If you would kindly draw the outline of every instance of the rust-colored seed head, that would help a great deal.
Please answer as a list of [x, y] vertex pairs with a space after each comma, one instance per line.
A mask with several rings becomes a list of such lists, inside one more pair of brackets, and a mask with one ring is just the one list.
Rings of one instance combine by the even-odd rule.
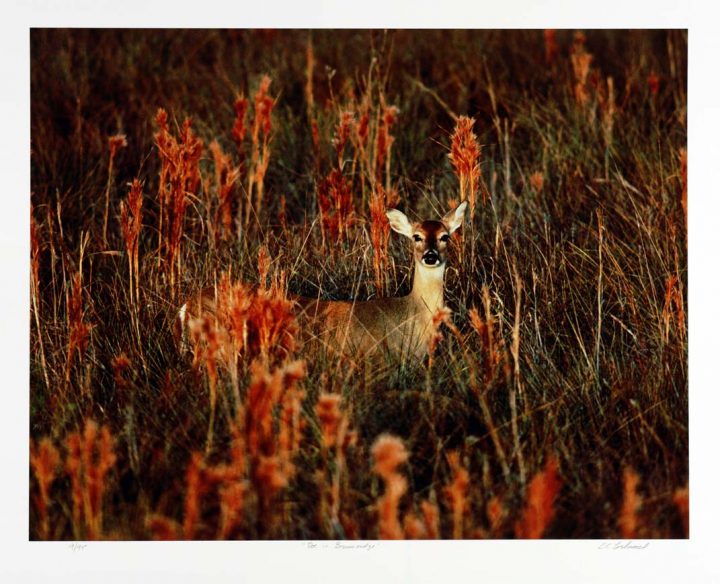
[[479, 165], [481, 150], [478, 140], [473, 130], [476, 119], [461, 115], [457, 120], [455, 129], [451, 138], [450, 151], [448, 155], [460, 183], [460, 202], [468, 200], [471, 216], [475, 207], [477, 191], [480, 185], [480, 169]]
[[323, 393], [319, 396], [316, 411], [320, 424], [323, 443], [325, 448], [331, 448], [335, 446], [338, 438], [338, 431], [342, 417], [340, 406], [342, 399], [340, 395]]
[[268, 457], [264, 456], [259, 458], [259, 463], [257, 469], [257, 476], [259, 483], [263, 486], [268, 498], [272, 498], [277, 491], [286, 487], [288, 483], [286, 475], [282, 471], [282, 464], [278, 457], [274, 456]]
[[639, 475], [632, 468], [625, 468], [623, 475], [623, 503], [618, 521], [618, 525], [620, 529], [621, 537], [625, 539], [630, 539], [636, 537], [639, 525], [638, 511], [642, 504], [642, 499], [637, 491], [640, 481]]
[[542, 191], [544, 184], [544, 177], [542, 172], [538, 171], [533, 173], [530, 177], [530, 182], [531, 186], [536, 193], [540, 193]]
[[248, 101], [244, 96], [240, 95], [236, 99], [234, 103], [235, 119], [232, 131], [232, 137], [235, 142], [239, 152], [242, 152], [243, 144], [247, 132], [246, 119], [249, 103]]
[[334, 169], [318, 186], [318, 202], [320, 207], [322, 224], [323, 229], [329, 233], [331, 240], [335, 240], [345, 234], [354, 214], [351, 185], [339, 169]]
[[93, 326], [84, 322], [82, 279], [82, 275], [79, 271], [73, 279], [71, 292], [68, 299], [67, 313], [69, 333], [67, 365], [67, 376], [69, 376], [73, 357], [77, 353], [82, 360], [89, 342], [90, 334]]
[[159, 129], [155, 136], [155, 141], [161, 161], [159, 188], [159, 218], [160, 242], [159, 251], [165, 255], [164, 269], [169, 272], [171, 285], [174, 289], [179, 269], [180, 244], [185, 227], [184, 223], [185, 213], [188, 203], [188, 194], [196, 194], [200, 183], [199, 163], [202, 155], [203, 143], [192, 131], [192, 123], [190, 119], [185, 119], [178, 139], [171, 134], [168, 127], [166, 111], [160, 109], [155, 119]]
[[267, 283], [267, 277], [269, 273], [270, 269], [270, 255], [266, 245], [260, 247], [258, 254], [258, 270], [260, 286], [262, 289], [266, 289]]
[[674, 502], [682, 521], [685, 537], [689, 537], [689, 488], [687, 485], [686, 487], [677, 489], [674, 494], [673, 501]]
[[488, 503], [486, 511], [487, 516], [490, 526], [491, 534], [497, 535], [505, 515], [505, 510], [499, 497], [495, 495]]
[[335, 134], [332, 143], [335, 148], [338, 160], [338, 167], [340, 167], [344, 150], [347, 143], [350, 137], [355, 124], [355, 119], [352, 111], [344, 111], [340, 114], [340, 118], [336, 127]]
[[521, 520], [516, 526], [515, 532], [517, 538], [536, 539], [541, 538], [554, 517], [555, 511], [554, 504], [561, 485], [558, 475], [559, 465], [557, 458], [551, 456], [546, 463], [544, 469], [536, 474], [533, 478], [528, 489], [526, 506]]
[[111, 165], [118, 151], [119, 150], [127, 146], [127, 140], [125, 134], [118, 134], [108, 138], [108, 142], [110, 151], [110, 161]]
[[54, 480], [55, 474], [60, 462], [60, 454], [50, 438], [46, 437], [40, 440], [39, 444], [32, 442], [30, 452], [30, 462], [38, 482], [42, 485], [48, 486]]
[[584, 33], [578, 31], [575, 35], [571, 51], [570, 57], [576, 83], [574, 89], [575, 98], [578, 105], [583, 107], [589, 103], [590, 95], [587, 81], [593, 56], [586, 51], [585, 44], [586, 39]]
[[73, 506], [73, 527], [78, 537], [83, 533], [81, 530], [83, 525], [85, 538], [93, 540], [102, 536], [102, 499], [105, 489], [105, 477], [117, 461], [113, 450], [114, 440], [107, 426], [99, 427], [94, 421], [88, 420], [82, 433], [74, 432], [67, 437], [66, 443], [68, 451], [65, 464], [66, 471], [70, 477]]
[[462, 466], [458, 452], [454, 451], [448, 454], [448, 462], [453, 474], [453, 481], [444, 490], [453, 514], [453, 537], [460, 540], [463, 536], [463, 519], [467, 506], [467, 493], [470, 482], [468, 471]]
[[378, 516], [379, 538], [384, 539], [401, 539], [405, 536], [398, 517], [398, 506], [401, 498], [407, 489], [407, 482], [405, 478], [396, 472], [397, 467], [407, 461], [408, 454], [400, 438], [385, 434], [377, 438], [371, 450], [375, 463], [373, 471], [381, 477], [385, 484], [385, 492], [378, 502]]
[[451, 321], [452, 311], [446, 307], [441, 307], [433, 314], [430, 326], [430, 330], [431, 332], [428, 343], [428, 352], [430, 360], [430, 365], [432, 365], [434, 353], [443, 336], [440, 330], [440, 326], [444, 324], [453, 331], [455, 328]]
[[373, 471], [384, 479], [390, 476], [396, 471], [398, 466], [406, 462], [408, 458], [408, 454], [403, 443], [399, 438], [386, 434], [384, 434], [377, 438], [371, 450], [375, 463]]
[[274, 104], [274, 100], [268, 93], [271, 80], [269, 76], [266, 75], [262, 77], [258, 90], [255, 95], [254, 99], [255, 103], [255, 123], [265, 136], [269, 135], [271, 128], [271, 115]]
[[40, 521], [39, 535], [41, 539], [49, 539], [49, 521], [50, 491], [60, 464], [60, 454], [50, 438], [45, 437], [37, 444], [32, 441], [30, 449], [30, 463], [38, 484], [38, 494], [35, 501]]

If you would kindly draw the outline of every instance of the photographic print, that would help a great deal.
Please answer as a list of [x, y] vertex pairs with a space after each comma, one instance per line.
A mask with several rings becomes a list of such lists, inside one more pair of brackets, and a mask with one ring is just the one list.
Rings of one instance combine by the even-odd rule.
[[29, 540], [86, 540], [681, 539], [689, 537], [687, 246], [687, 29], [613, 30], [93, 29], [33, 28], [30, 32], [31, 107]]

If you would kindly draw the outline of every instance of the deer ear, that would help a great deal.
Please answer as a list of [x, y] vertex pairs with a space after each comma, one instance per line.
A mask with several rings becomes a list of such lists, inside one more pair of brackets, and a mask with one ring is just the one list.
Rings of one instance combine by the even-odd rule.
[[443, 223], [447, 226], [449, 231], [451, 234], [457, 230], [462, 224], [467, 206], [467, 201], [464, 201], [454, 209], [446, 214], [443, 218]]
[[388, 219], [391, 227], [394, 231], [411, 238], [413, 229], [411, 224], [405, 214], [398, 210], [394, 209], [390, 209], [385, 213]]

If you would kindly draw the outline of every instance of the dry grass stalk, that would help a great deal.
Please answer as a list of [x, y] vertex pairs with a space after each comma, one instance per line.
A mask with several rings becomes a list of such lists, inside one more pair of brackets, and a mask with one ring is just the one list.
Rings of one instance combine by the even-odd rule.
[[399, 502], [407, 489], [407, 480], [397, 472], [397, 467], [406, 462], [408, 458], [408, 454], [401, 440], [391, 435], [383, 434], [376, 439], [371, 450], [375, 463], [372, 471], [383, 479], [385, 487], [384, 495], [377, 501], [379, 535], [379, 539], [403, 539], [404, 533], [398, 517], [398, 510]]
[[247, 466], [246, 446], [243, 427], [243, 415], [238, 415], [237, 420], [231, 424], [232, 441], [230, 451], [230, 464], [217, 466], [215, 470], [219, 475], [220, 515], [220, 525], [217, 539], [226, 539], [238, 527], [242, 525], [246, 504], [246, 500], [249, 489], [246, 478]]
[[247, 127], [246, 120], [249, 107], [249, 101], [241, 93], [235, 100], [234, 104], [235, 118], [231, 134], [237, 148], [239, 160], [239, 167], [243, 166], [245, 156], [244, 143], [247, 133]]
[[308, 121], [314, 121], [314, 115], [315, 105], [313, 84], [315, 61], [312, 38], [309, 34], [306, 49], [305, 85], [305, 93], [307, 112]]
[[190, 325], [190, 336], [192, 340], [193, 352], [193, 366], [196, 368], [203, 364], [207, 373], [209, 387], [210, 407], [210, 415], [206, 443], [206, 454], [210, 451], [212, 445], [217, 398], [218, 371], [217, 367], [218, 355], [223, 344], [225, 331], [217, 326], [217, 322], [210, 318], [201, 317], [192, 321]]
[[680, 288], [680, 281], [676, 275], [671, 275], [666, 279], [664, 304], [661, 317], [662, 321], [661, 333], [661, 337], [664, 343], [668, 344], [670, 339], [671, 323], [674, 320], [679, 335], [682, 340], [686, 339], [685, 316], [682, 294]]
[[30, 264], [31, 288], [31, 292], [33, 305], [33, 309], [39, 333], [40, 306], [39, 299], [39, 277], [40, 257], [42, 250], [42, 243], [40, 237], [40, 228], [34, 217], [32, 205], [31, 207], [30, 220], [31, 266]]
[[528, 488], [525, 506], [521, 520], [515, 524], [515, 537], [526, 539], [537, 539], [541, 538], [552, 521], [555, 513], [555, 500], [560, 489], [561, 483], [558, 476], [559, 464], [557, 458], [553, 456], [547, 460], [544, 468], [533, 477]]
[[385, 282], [387, 277], [389, 261], [388, 250], [390, 235], [390, 226], [386, 215], [387, 209], [395, 206], [400, 200], [395, 190], [387, 192], [378, 184], [370, 197], [370, 217], [371, 237], [373, 253], [373, 265], [376, 293], [380, 296], [384, 296]]
[[108, 138], [109, 149], [108, 176], [107, 185], [105, 191], [105, 208], [103, 226], [103, 241], [107, 247], [107, 231], [109, 212], [109, 204], [110, 192], [113, 180], [113, 168], [115, 156], [120, 149], [127, 146], [126, 136], [122, 134], [118, 134]]
[[390, 132], [392, 127], [396, 122], [400, 110], [395, 106], [386, 106], [384, 103], [384, 98], [381, 94], [381, 102], [382, 112], [380, 124], [376, 134], [375, 157], [375, 172], [374, 176], [377, 182], [382, 184], [382, 173], [385, 172], [385, 189], [389, 191], [391, 187], [390, 182], [391, 150], [394, 139]]
[[171, 288], [174, 292], [177, 278], [181, 270], [181, 241], [184, 231], [184, 221], [189, 195], [196, 194], [200, 183], [199, 163], [203, 149], [203, 142], [193, 134], [191, 119], [185, 119], [178, 139], [170, 131], [165, 110], [159, 109], [155, 119], [158, 129], [155, 135], [155, 140], [161, 160], [159, 191], [159, 250], [164, 258], [164, 270], [169, 276]]
[[488, 286], [483, 284], [482, 290], [483, 304], [485, 315], [484, 321], [475, 307], [468, 311], [471, 326], [478, 336], [481, 343], [481, 353], [483, 357], [483, 366], [484, 380], [487, 385], [491, 384], [503, 371], [507, 379], [509, 375], [509, 361], [504, 341], [495, 325], [495, 318], [492, 313], [490, 293]]
[[216, 241], [220, 239], [226, 241], [230, 240], [233, 233], [233, 212], [234, 188], [240, 177], [240, 168], [233, 166], [231, 157], [223, 152], [217, 141], [213, 141], [210, 146], [213, 157], [215, 169], [215, 189], [218, 201], [214, 219], [210, 224], [215, 236]]
[[315, 407], [316, 414], [320, 425], [322, 446], [326, 450], [330, 450], [338, 443], [340, 425], [343, 420], [343, 416], [340, 407], [343, 397], [338, 394], [323, 393], [318, 397], [318, 401]]
[[[508, 480], [510, 476], [510, 466], [499, 429], [494, 420], [489, 400], [490, 391], [500, 383], [504, 382], [506, 388], [509, 388], [512, 381], [510, 357], [500, 333], [500, 327], [495, 326], [496, 319], [492, 312], [490, 293], [487, 285], [483, 285], [482, 292], [485, 316], [484, 321], [476, 307], [468, 311], [471, 327], [480, 340], [479, 350], [475, 352], [464, 350], [464, 360], [468, 367], [470, 387], [477, 398], [504, 477]], [[516, 440], [514, 444], [518, 458], [522, 477], [524, 476], [524, 463]], [[480, 380], [480, 373], [477, 367], [478, 362], [482, 373], [482, 384]], [[468, 334], [463, 346], [469, 346]], [[511, 402], [516, 387], [511, 390]], [[518, 426], [511, 421], [513, 430]], [[513, 438], [518, 434], [513, 433]]]
[[441, 307], [433, 314], [430, 326], [432, 331], [428, 342], [428, 369], [432, 368], [434, 355], [436, 349], [443, 337], [440, 327], [443, 324], [459, 338], [461, 334], [452, 322], [452, 311], [447, 307]]
[[38, 484], [38, 493], [34, 499], [40, 522], [39, 531], [39, 538], [43, 540], [49, 539], [49, 517], [48, 513], [51, 502], [50, 495], [50, 490], [55, 479], [57, 470], [60, 463], [60, 454], [50, 438], [44, 437], [39, 443], [31, 442], [30, 453], [30, 464]]
[[523, 451], [521, 445], [518, 424], [518, 400], [522, 400], [525, 405], [525, 414], [528, 415], [527, 402], [523, 398], [523, 380], [520, 369], [520, 330], [523, 283], [517, 270], [517, 265], [513, 262], [513, 272], [515, 284], [514, 288], [515, 302], [515, 314], [512, 332], [512, 341], [510, 349], [514, 365], [514, 382], [510, 391], [511, 426], [515, 451], [521, 483], [525, 485], [526, 475]]
[[601, 112], [602, 133], [604, 142], [606, 148], [611, 148], [613, 140], [613, 130], [616, 112], [616, 107], [614, 82], [612, 77], [607, 77], [606, 81], [607, 85], [607, 96], [602, 92], [598, 93]]
[[626, 468], [623, 473], [623, 502], [618, 520], [618, 525], [622, 539], [631, 539], [637, 537], [640, 522], [638, 512], [642, 504], [642, 499], [637, 491], [640, 481], [639, 475], [632, 468]]
[[302, 412], [302, 402], [306, 394], [293, 383], [286, 389], [280, 403], [279, 427], [278, 432], [278, 454], [285, 476], [291, 478], [295, 475], [294, 457], [298, 454], [305, 425], [305, 421]]
[[361, 189], [363, 200], [366, 196], [366, 175], [370, 180], [370, 184], [377, 186], [377, 182], [373, 179], [374, 175], [370, 144], [370, 101], [367, 97], [357, 109], [357, 121], [354, 127], [351, 137], [355, 153], [353, 161], [352, 172], [354, 176], [358, 164], [362, 164], [365, 171], [360, 173], [361, 183]]
[[[320, 489], [320, 515], [323, 520], [326, 515], [327, 504], [325, 499], [329, 499], [329, 516], [332, 523], [336, 524], [340, 523], [342, 498], [341, 489], [343, 474], [346, 466], [347, 450], [356, 444], [357, 434], [349, 429], [349, 416], [341, 409], [342, 397], [337, 394], [321, 393], [315, 408], [321, 431], [321, 451], [325, 469], [319, 473]], [[325, 476], [329, 469], [331, 476], [331, 485], [327, 493]], [[334, 450], [334, 468], [330, 468], [328, 457]]]
[[42, 332], [41, 320], [40, 282], [39, 278], [40, 256], [42, 249], [42, 244], [39, 233], [39, 226], [34, 217], [32, 205], [31, 204], [30, 217], [30, 229], [31, 259], [30, 272], [31, 278], [30, 285], [31, 293], [32, 309], [39, 348], [40, 361], [47, 389], [50, 390], [50, 382], [45, 352], [45, 345]]
[[83, 359], [89, 342], [90, 335], [93, 325], [89, 324], [84, 321], [83, 297], [82, 282], [82, 275], [79, 271], [73, 278], [72, 289], [68, 297], [67, 304], [67, 326], [69, 332], [65, 380], [67, 385], [70, 381], [70, 377], [73, 359], [77, 353], [81, 363]]
[[335, 149], [337, 160], [337, 169], [342, 170], [344, 165], [343, 160], [344, 151], [347, 144], [355, 127], [355, 121], [353, 111], [342, 111], [340, 114], [340, 118], [336, 127], [332, 143]]
[[[473, 130], [476, 119], [461, 115], [457, 120], [451, 139], [450, 151], [448, 155], [460, 184], [460, 203], [468, 199], [471, 221], [474, 214], [477, 192], [480, 187], [480, 169], [479, 165], [481, 150], [478, 140]], [[483, 202], [485, 202], [485, 193], [483, 189]]]
[[201, 453], [193, 452], [190, 462], [186, 470], [186, 490], [184, 504], [184, 510], [182, 530], [183, 539], [190, 540], [194, 537], [201, 514], [201, 510], [200, 503], [207, 489], [207, 481], [204, 480], [203, 471], [205, 466], [202, 457]]
[[[246, 151], [245, 142], [248, 130], [247, 125], [247, 116], [249, 108], [249, 101], [241, 93], [236, 99], [234, 103], [235, 118], [232, 130], [232, 137], [236, 147], [238, 159], [237, 169], [238, 173], [238, 182], [245, 180], [246, 174]], [[239, 228], [243, 223], [243, 208], [242, 199], [238, 197], [237, 208], [236, 223]]]
[[271, 263], [269, 250], [266, 245], [262, 245], [258, 251], [258, 264], [259, 288], [263, 291], [267, 291], [267, 281], [270, 270], [270, 263]]
[[681, 196], [681, 203], [684, 215], [686, 231], [687, 229], [687, 214], [688, 210], [687, 205], [688, 183], [687, 156], [687, 148], [680, 148], [679, 155], [682, 187]]
[[102, 500], [106, 485], [104, 479], [117, 460], [113, 450], [114, 439], [106, 426], [99, 427], [93, 420], [86, 423], [83, 433], [75, 432], [69, 435], [66, 441], [68, 452], [65, 464], [66, 471], [70, 477], [73, 506], [73, 528], [77, 539], [95, 540], [102, 536], [102, 521], [103, 517]]
[[127, 202], [121, 200], [121, 228], [126, 247], [129, 270], [129, 295], [136, 314], [139, 307], [139, 237], [142, 226], [142, 207], [143, 203], [142, 184], [136, 177], [131, 184]]
[[[351, 188], [350, 184], [339, 169], [334, 169], [318, 186], [318, 202], [320, 210], [323, 246], [327, 240], [334, 243], [339, 239], [343, 239], [347, 236], [348, 228], [353, 221], [355, 214]], [[332, 244], [331, 249], [336, 247]]]
[[254, 116], [250, 134], [251, 140], [250, 168], [248, 174], [244, 223], [246, 230], [249, 223], [251, 212], [258, 218], [264, 194], [264, 179], [269, 164], [272, 121], [272, 111], [276, 100], [269, 95], [270, 78], [266, 74], [261, 80], [257, 91], [254, 96]]
[[126, 406], [129, 398], [128, 391], [130, 384], [126, 378], [126, 374], [132, 372], [132, 363], [126, 354], [124, 352], [112, 358], [111, 365], [115, 384], [116, 394], [118, 401], [122, 406]]
[[328, 513], [328, 507], [332, 508], [335, 494], [332, 487], [328, 490], [326, 474], [331, 473], [331, 484], [333, 484], [334, 475], [330, 466], [330, 451], [337, 444], [338, 430], [343, 417], [340, 408], [342, 397], [337, 394], [320, 393], [315, 409], [321, 432], [321, 456], [323, 468], [318, 470], [316, 474], [318, 483], [319, 497], [318, 517], [323, 526], [328, 537], [333, 535], [331, 526], [328, 522], [328, 514], [331, 520], [337, 520], [337, 516], [332, 512]]
[[588, 53], [585, 47], [586, 38], [582, 32], [578, 31], [575, 35], [570, 56], [572, 66], [575, 78], [574, 95], [576, 104], [582, 108], [588, 115], [592, 116], [590, 108], [589, 109], [591, 95], [588, 80], [591, 63], [593, 58], [592, 54]]
[[470, 484], [469, 472], [462, 465], [458, 451], [453, 451], [448, 454], [448, 462], [452, 472], [453, 480], [444, 490], [446, 496], [452, 513], [453, 531], [453, 539], [462, 539], [464, 535], [464, 517], [468, 508], [467, 492]]
[[[267, 533], [271, 532], [274, 522], [273, 503], [279, 491], [286, 487], [294, 469], [291, 462], [300, 443], [301, 423], [299, 413], [299, 401], [303, 398], [297, 387], [298, 382], [306, 376], [305, 361], [293, 361], [285, 364], [271, 373], [258, 362], [253, 363], [251, 380], [248, 389], [243, 412], [244, 442], [246, 446], [252, 484], [259, 501], [258, 525]], [[283, 423], [291, 425], [276, 434], [274, 427], [274, 413], [279, 407], [287, 413], [293, 412]], [[298, 415], [294, 416], [296, 410]]]

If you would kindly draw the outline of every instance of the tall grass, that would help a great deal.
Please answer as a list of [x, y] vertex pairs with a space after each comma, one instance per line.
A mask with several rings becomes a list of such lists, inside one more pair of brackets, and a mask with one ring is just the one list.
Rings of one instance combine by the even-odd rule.
[[[35, 539], [75, 539], [687, 537], [689, 509], [687, 419], [687, 268], [686, 33], [679, 31], [340, 31], [109, 31], [32, 30], [31, 455], [30, 536]], [[463, 199], [475, 210], [451, 242], [443, 311], [438, 313], [426, 360], [401, 364], [390, 355], [342, 356], [308, 340], [288, 294], [364, 299], [408, 293], [411, 285], [410, 252], [388, 229], [384, 211], [397, 206], [417, 219], [438, 218]], [[219, 310], [194, 316], [186, 343], [177, 343], [171, 331], [181, 301], [210, 286]]]

